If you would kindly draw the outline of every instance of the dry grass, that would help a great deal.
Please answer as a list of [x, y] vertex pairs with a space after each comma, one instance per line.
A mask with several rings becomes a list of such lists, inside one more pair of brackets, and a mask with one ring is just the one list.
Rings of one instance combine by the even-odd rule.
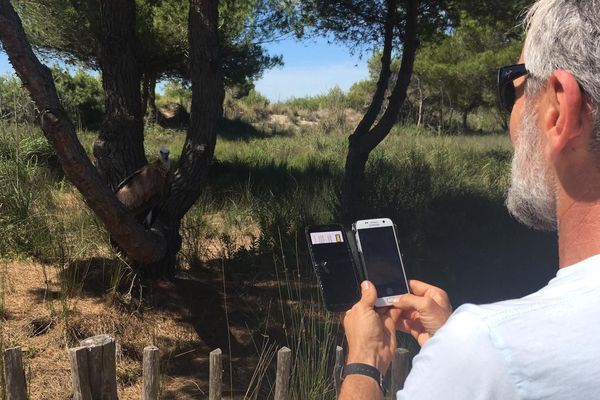
[[[71, 392], [69, 363], [66, 348], [77, 345], [78, 340], [97, 334], [110, 334], [117, 338], [117, 371], [119, 387], [119, 399], [139, 399], [141, 392], [141, 363], [144, 346], [154, 344], [160, 348], [164, 357], [166, 372], [163, 378], [163, 389], [168, 399], [168, 394], [181, 393], [176, 398], [197, 398], [206, 384], [200, 369], [184, 376], [176, 369], [170, 371], [174, 374], [169, 376], [170, 367], [168, 360], [179, 358], [185, 353], [201, 356], [209, 351], [197, 336], [192, 325], [186, 321], [185, 312], [174, 314], [163, 308], [154, 308], [133, 299], [119, 298], [109, 301], [107, 297], [90, 295], [62, 298], [60, 291], [58, 268], [29, 262], [10, 262], [3, 268], [5, 272], [1, 278], [5, 283], [5, 319], [2, 323], [2, 339], [5, 347], [21, 346], [24, 353], [24, 361], [31, 399], [68, 399]], [[172, 284], [164, 283], [155, 290], [168, 292], [174, 297]]]

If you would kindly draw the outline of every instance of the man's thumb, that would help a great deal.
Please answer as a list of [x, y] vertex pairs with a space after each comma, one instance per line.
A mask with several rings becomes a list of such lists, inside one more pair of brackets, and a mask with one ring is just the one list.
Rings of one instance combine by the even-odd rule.
[[369, 307], [374, 307], [375, 303], [377, 299], [377, 293], [376, 289], [373, 284], [369, 281], [362, 281], [361, 286], [362, 293], [360, 301], [365, 305]]

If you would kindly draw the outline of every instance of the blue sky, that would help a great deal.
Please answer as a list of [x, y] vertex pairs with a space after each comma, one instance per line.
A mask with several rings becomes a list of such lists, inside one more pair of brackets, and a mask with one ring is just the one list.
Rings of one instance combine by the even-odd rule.
[[[298, 41], [294, 39], [287, 39], [278, 42], [265, 45], [269, 53], [273, 55], [282, 55], [285, 66], [266, 71], [261, 79], [256, 82], [256, 89], [273, 101], [285, 100], [291, 97], [300, 97], [325, 93], [336, 85], [346, 91], [355, 81], [368, 78], [367, 61], [369, 54], [365, 54], [362, 59], [357, 55], [351, 55], [347, 47], [340, 44], [329, 43], [325, 39]], [[0, 75], [13, 72], [5, 54], [0, 52]]]
[[349, 49], [343, 45], [330, 43], [325, 39], [309, 40], [300, 42], [293, 39], [289, 39], [265, 46], [271, 55], [283, 54], [284, 66], [265, 72], [264, 77], [256, 82], [256, 89], [273, 101], [285, 100], [291, 97], [300, 97], [325, 93], [336, 85], [346, 91], [356, 81], [368, 78], [367, 61], [369, 54], [365, 54], [362, 59], [357, 55], [351, 55]]

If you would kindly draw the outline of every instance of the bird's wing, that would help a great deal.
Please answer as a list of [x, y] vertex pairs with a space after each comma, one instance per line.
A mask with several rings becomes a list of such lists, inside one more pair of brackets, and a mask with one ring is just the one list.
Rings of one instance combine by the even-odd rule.
[[146, 166], [143, 167], [137, 170], [128, 176], [122, 181], [119, 184], [114, 191], [115, 193], [117, 192], [130, 182], [133, 178], [140, 174]]

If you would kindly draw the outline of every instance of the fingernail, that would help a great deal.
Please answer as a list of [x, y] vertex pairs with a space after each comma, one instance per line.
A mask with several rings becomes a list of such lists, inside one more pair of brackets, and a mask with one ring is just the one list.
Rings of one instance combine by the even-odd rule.
[[369, 282], [367, 281], [363, 281], [361, 284], [362, 291], [363, 290], [368, 290], [369, 288]]

